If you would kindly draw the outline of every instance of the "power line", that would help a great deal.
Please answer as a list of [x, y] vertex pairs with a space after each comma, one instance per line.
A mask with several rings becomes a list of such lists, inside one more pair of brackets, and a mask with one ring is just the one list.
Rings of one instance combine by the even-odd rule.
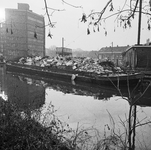
[[82, 36], [85, 32], [83, 32], [72, 41], [66, 45], [66, 47], [70, 45], [70, 44], [74, 42]]

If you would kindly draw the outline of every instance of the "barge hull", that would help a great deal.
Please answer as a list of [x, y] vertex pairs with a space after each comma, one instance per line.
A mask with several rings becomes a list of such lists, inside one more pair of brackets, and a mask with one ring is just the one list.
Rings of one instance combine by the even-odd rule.
[[84, 82], [88, 83], [95, 84], [103, 85], [120, 87], [121, 86], [135, 86], [140, 83], [143, 77], [142, 74], [120, 75], [114, 76], [103, 76], [105, 75], [99, 76], [93, 76], [88, 73], [84, 72], [75, 71], [73, 70], [69, 70], [54, 68], [50, 69], [52, 68], [47, 69], [40, 67], [24, 65], [16, 64], [6, 64], [6, 71], [22, 73], [32, 75], [34, 75], [47, 78], [53, 78], [57, 79], [58, 78], [64, 80], [71, 80], [72, 82], [72, 77], [73, 75], [77, 75], [74, 80], [74, 82]]

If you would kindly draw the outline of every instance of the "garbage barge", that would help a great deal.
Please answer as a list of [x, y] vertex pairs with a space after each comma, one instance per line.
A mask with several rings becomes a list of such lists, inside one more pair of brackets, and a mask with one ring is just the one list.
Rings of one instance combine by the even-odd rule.
[[98, 74], [94, 72], [89, 72], [73, 70], [73, 69], [69, 67], [64, 68], [48, 67], [33, 66], [33, 65], [20, 64], [11, 62], [12, 63], [8, 62], [10, 63], [6, 63], [6, 71], [9, 72], [17, 72], [22, 74], [26, 74], [33, 75], [46, 78], [52, 78], [50, 79], [56, 78], [54, 79], [60, 78], [63, 80], [71, 80], [71, 82], [85, 82], [87, 83], [100, 85], [113, 86], [117, 88], [123, 87], [125, 86], [129, 86], [129, 87], [138, 85], [143, 79], [144, 75], [140, 73], [102, 73]]

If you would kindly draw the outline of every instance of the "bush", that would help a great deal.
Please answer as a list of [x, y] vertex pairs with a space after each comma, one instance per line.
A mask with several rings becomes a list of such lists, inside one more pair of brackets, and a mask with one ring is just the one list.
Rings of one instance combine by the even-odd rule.
[[28, 116], [23, 117], [19, 111], [12, 105], [8, 102], [1, 101], [0, 106], [0, 140], [1, 138], [0, 144], [1, 150], [69, 150], [66, 143], [59, 137], [59, 139], [50, 129], [50, 128], [45, 127], [34, 119]]

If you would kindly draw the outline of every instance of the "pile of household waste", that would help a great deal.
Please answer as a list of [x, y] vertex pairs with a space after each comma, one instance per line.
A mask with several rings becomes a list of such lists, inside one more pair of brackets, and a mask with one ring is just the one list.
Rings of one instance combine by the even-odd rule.
[[107, 73], [111, 73], [122, 72], [122, 69], [119, 67], [115, 67], [114, 63], [108, 60], [101, 61], [100, 59], [94, 59], [86, 57], [80, 58], [82, 57], [63, 57], [59, 56], [53, 57], [46, 57], [36, 56], [34, 57], [29, 57], [25, 58], [23, 57], [19, 59], [18, 63], [23, 64], [37, 66], [49, 68], [52, 67], [66, 69], [72, 69], [78, 71], [91, 72], [99, 74]]

